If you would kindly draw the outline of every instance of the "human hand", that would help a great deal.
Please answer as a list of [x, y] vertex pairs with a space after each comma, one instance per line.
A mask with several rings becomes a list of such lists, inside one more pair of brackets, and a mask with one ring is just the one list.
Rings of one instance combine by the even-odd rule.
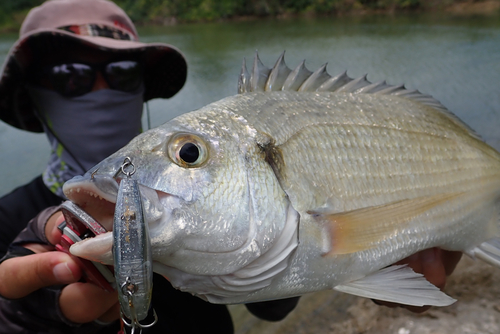
[[[453, 272], [460, 259], [461, 259], [462, 253], [457, 251], [448, 251], [437, 248], [431, 248], [419, 252], [396, 263], [397, 264], [407, 264], [417, 273], [421, 273], [430, 283], [443, 290], [445, 286], [447, 277]], [[428, 310], [430, 306], [419, 307], [399, 304], [381, 301], [373, 301], [377, 304], [392, 307], [402, 307], [416, 313], [420, 313]]]
[[[79, 282], [82, 272], [78, 264], [71, 255], [56, 250], [53, 246], [38, 244], [27, 244], [23, 246], [31, 250], [36, 254], [8, 259], [0, 264], [0, 295], [10, 299], [22, 298], [39, 289], [53, 285], [68, 284], [62, 289], [59, 299], [59, 306], [62, 313], [68, 320], [77, 323], [87, 323], [97, 319], [103, 322], [110, 322], [119, 318], [119, 306], [116, 292], [110, 293], [91, 283], [83, 283]], [[50, 217], [45, 227], [45, 233], [48, 241], [52, 244], [57, 244], [61, 237], [61, 233], [56, 227], [65, 219], [60, 211]]]

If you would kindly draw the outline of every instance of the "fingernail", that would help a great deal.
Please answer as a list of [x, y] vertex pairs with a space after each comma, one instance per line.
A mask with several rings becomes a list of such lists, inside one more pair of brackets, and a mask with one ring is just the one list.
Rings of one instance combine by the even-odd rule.
[[63, 262], [56, 265], [53, 269], [53, 273], [56, 279], [61, 283], [70, 283], [75, 281], [75, 278], [72, 272], [67, 263]]

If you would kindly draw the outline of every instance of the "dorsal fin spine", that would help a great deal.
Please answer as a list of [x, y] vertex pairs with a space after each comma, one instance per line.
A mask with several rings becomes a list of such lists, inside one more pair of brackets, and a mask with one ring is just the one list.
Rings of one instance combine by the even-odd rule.
[[384, 81], [380, 81], [382, 82], [373, 83], [366, 86], [362, 88], [358, 91], [360, 93], [371, 94], [379, 92], [390, 86]]
[[323, 65], [317, 70], [310, 75], [302, 84], [299, 88], [298, 91], [314, 91], [323, 84], [323, 83], [331, 78], [326, 69], [327, 65], [327, 63]]
[[284, 60], [284, 56], [285, 52], [283, 52], [278, 59], [276, 63], [269, 73], [269, 77], [266, 82], [264, 90], [266, 91], [281, 90], [286, 79], [292, 70], [287, 66]]
[[387, 95], [391, 94], [395, 95], [394, 94], [400, 91], [404, 91], [406, 90], [404, 85], [390, 86], [389, 85], [384, 89], [379, 91], [378, 93]]
[[352, 79], [351, 81], [347, 83], [343, 86], [336, 90], [336, 92], [355, 92], [366, 86], [367, 86], [371, 83], [367, 80], [367, 74], [365, 74], [365, 75], [356, 79]]
[[298, 90], [302, 84], [313, 72], [309, 71], [306, 67], [305, 64], [305, 60], [303, 60], [294, 70], [290, 72], [283, 85], [283, 89], [282, 90], [294, 91], [298, 91]]
[[243, 58], [242, 66], [238, 83], [238, 93], [243, 93], [250, 92], [249, 85], [250, 78], [250, 74], [248, 72], [246, 65], [246, 60], [247, 59]]
[[320, 87], [318, 87], [317, 91], [331, 91], [331, 92], [335, 91], [339, 88], [344, 85], [352, 79], [347, 75], [347, 71], [345, 71], [336, 76], [331, 78], [323, 83]]
[[260, 59], [256, 50], [256, 55], [254, 59], [253, 67], [252, 72], [250, 79], [250, 87], [251, 91], [264, 91], [264, 87], [269, 75], [271, 70], [264, 65]]

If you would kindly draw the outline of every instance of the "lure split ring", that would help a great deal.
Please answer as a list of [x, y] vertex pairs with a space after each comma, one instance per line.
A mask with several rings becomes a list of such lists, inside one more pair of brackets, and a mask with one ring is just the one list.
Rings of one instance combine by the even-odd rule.
[[120, 171], [128, 177], [132, 176], [135, 172], [136, 170], [135, 165], [134, 165], [129, 157], [125, 157], [124, 161], [120, 167]]

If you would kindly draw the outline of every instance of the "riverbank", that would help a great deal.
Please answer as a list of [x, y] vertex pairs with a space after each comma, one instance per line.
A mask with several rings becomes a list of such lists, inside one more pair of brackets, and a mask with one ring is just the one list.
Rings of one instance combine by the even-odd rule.
[[236, 325], [236, 334], [311, 334], [315, 333], [328, 334], [485, 334], [497, 334], [500, 330], [500, 307], [497, 300], [500, 295], [500, 278], [498, 274], [498, 268], [494, 268], [484, 263], [464, 257], [453, 274], [449, 277], [445, 292], [457, 299], [456, 303], [447, 307], [435, 307], [421, 314], [415, 314], [401, 308], [390, 309], [386, 307], [378, 306], [370, 300], [340, 293], [335, 291], [327, 291], [303, 296], [297, 308], [283, 321], [273, 323], [260, 320], [249, 313], [240, 305], [230, 306], [230, 310]]
[[491, 15], [499, 11], [500, 11], [500, 0], [493, 0], [477, 1], [469, 0], [462, 2], [457, 2], [444, 7], [444, 11], [447, 12], [459, 15]]
[[[381, 15], [395, 15], [403, 13], [444, 13], [456, 15], [491, 15], [500, 11], [500, 0], [331, 0], [289, 1], [287, 5], [269, 1], [251, 1], [247, 4], [242, 4], [237, 0], [228, 0], [219, 2], [209, 0], [191, 1], [178, 5], [166, 0], [159, 0], [152, 2], [146, 7], [140, 2], [125, 0], [115, 0], [117, 4], [121, 6], [138, 26], [165, 26], [201, 22], [253, 20], [261, 18], [271, 18], [282, 19], [294, 17], [304, 17], [327, 16], [331, 17], [346, 16]], [[17, 33], [29, 9], [16, 6], [1, 8], [14, 0], [7, 0], [0, 8], [0, 33]], [[30, 5], [35, 6], [44, 1], [34, 0]]]

